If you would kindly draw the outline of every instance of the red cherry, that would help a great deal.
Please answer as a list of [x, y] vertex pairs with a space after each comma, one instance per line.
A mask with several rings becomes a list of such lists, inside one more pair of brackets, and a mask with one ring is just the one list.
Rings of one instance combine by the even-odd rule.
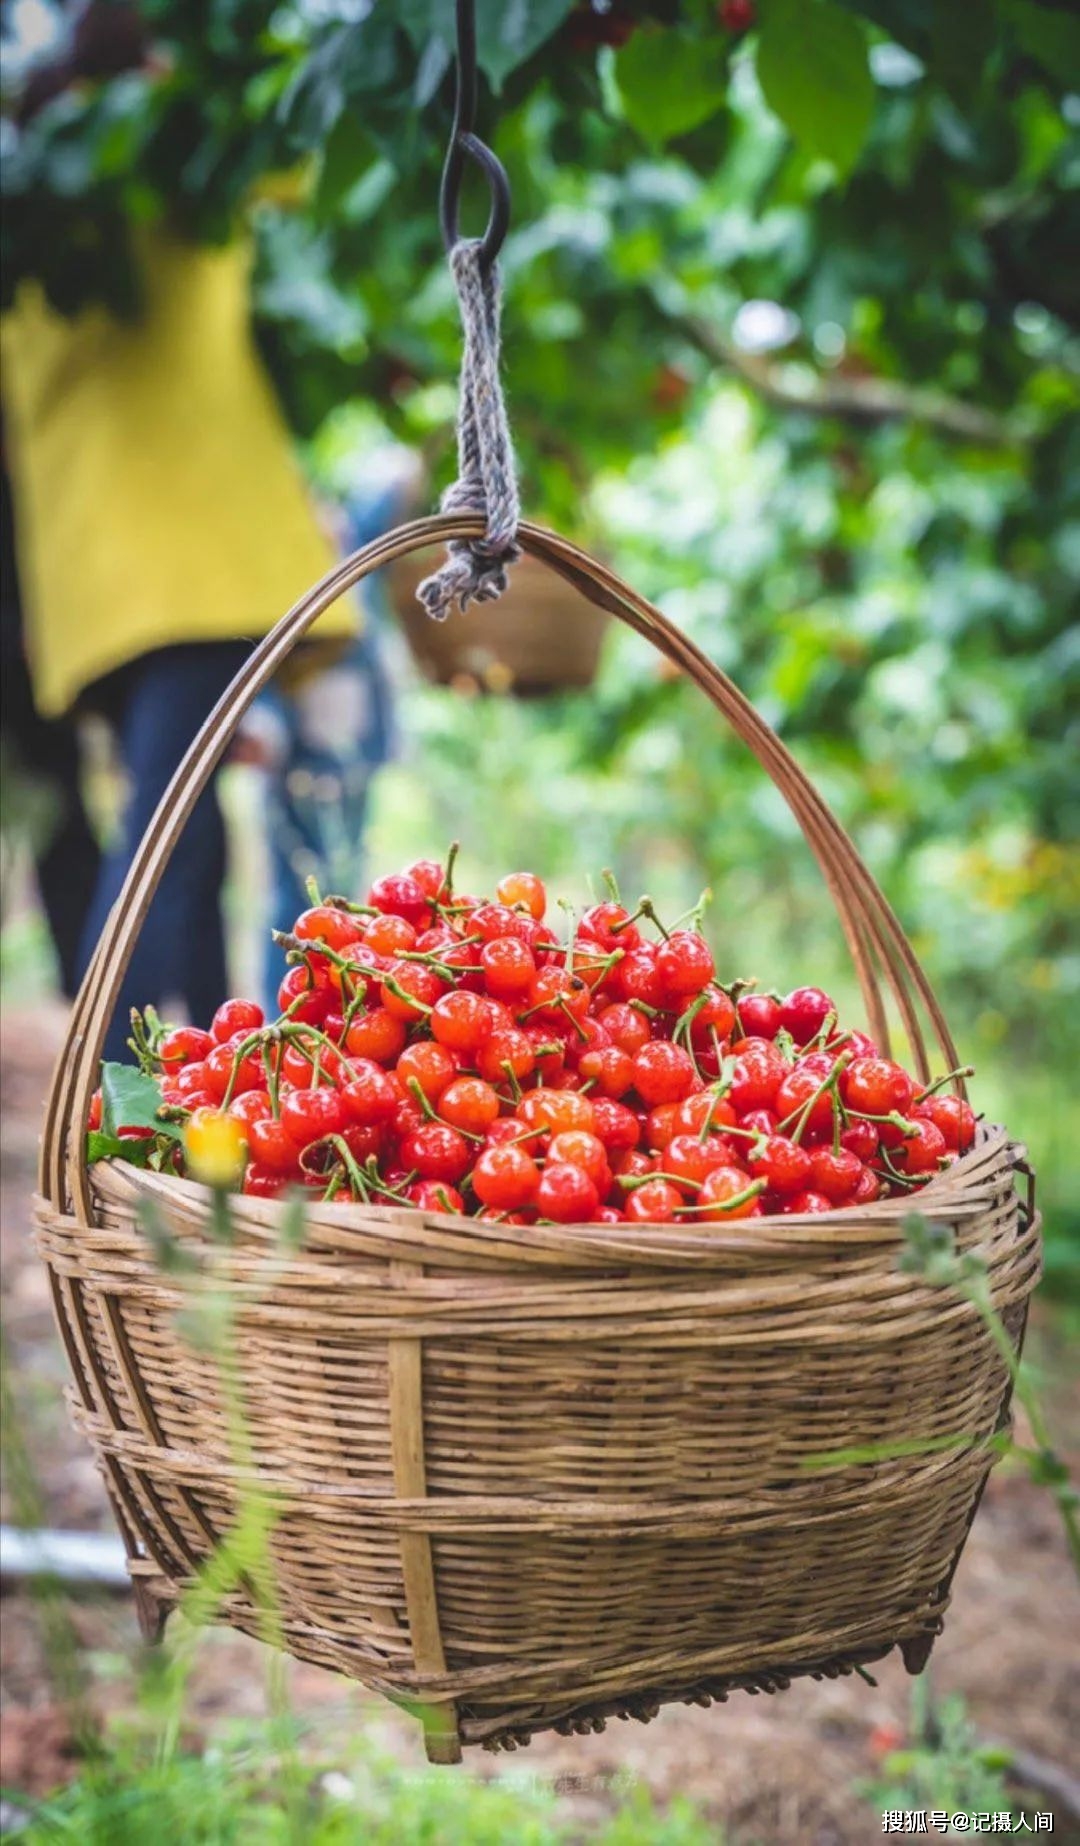
[[421, 1041], [406, 1047], [399, 1057], [396, 1067], [396, 1075], [403, 1088], [409, 1090], [413, 1083], [417, 1083], [428, 1101], [435, 1104], [457, 1075], [457, 1065], [451, 1052], [435, 1041]]
[[757, 1216], [762, 1212], [757, 1193], [745, 1196], [754, 1182], [745, 1172], [734, 1166], [720, 1166], [710, 1172], [703, 1183], [696, 1204], [707, 1208], [702, 1215], [707, 1219], [716, 1221]]
[[730, 1150], [720, 1137], [710, 1135], [703, 1141], [696, 1135], [681, 1134], [673, 1136], [664, 1150], [663, 1167], [666, 1174], [686, 1183], [692, 1194], [715, 1168], [730, 1164], [731, 1156]]
[[389, 914], [380, 914], [369, 921], [363, 936], [363, 949], [372, 951], [376, 954], [392, 958], [415, 948], [418, 940], [415, 926], [403, 917]]
[[530, 990], [536, 976], [536, 962], [529, 948], [514, 937], [501, 937], [484, 944], [479, 953], [479, 962], [483, 969], [488, 993], [499, 999], [512, 1000]]
[[211, 1033], [192, 1026], [182, 1026], [166, 1033], [160, 1042], [158, 1049], [158, 1056], [164, 1071], [178, 1071], [183, 1065], [202, 1060], [213, 1047], [215, 1040]]
[[744, 1037], [774, 1040], [782, 1024], [780, 1002], [768, 994], [747, 993], [740, 998], [737, 1004], [738, 1022]]
[[781, 1133], [798, 1132], [804, 1136], [807, 1132], [831, 1132], [835, 1105], [835, 1099], [830, 1089], [821, 1090], [822, 1075], [799, 1065], [789, 1070], [775, 1094], [775, 1108]]
[[811, 1189], [821, 1193], [834, 1204], [844, 1203], [852, 1196], [859, 1182], [863, 1169], [862, 1163], [854, 1152], [842, 1147], [835, 1153], [831, 1147], [823, 1146], [813, 1149], [810, 1156], [812, 1168]]
[[483, 904], [478, 906], [469, 918], [469, 934], [474, 935], [479, 934], [486, 943], [507, 937], [518, 940], [531, 947], [535, 935], [536, 925], [531, 917], [501, 904]]
[[604, 1096], [594, 1096], [592, 1100], [593, 1122], [593, 1131], [602, 1142], [610, 1155], [636, 1147], [640, 1133], [639, 1121], [633, 1111], [622, 1104]]
[[347, 1121], [360, 1126], [378, 1125], [391, 1119], [400, 1101], [400, 1092], [386, 1070], [373, 1060], [362, 1058], [351, 1063], [347, 1072], [348, 1079], [340, 1088], [340, 1099]]
[[220, 1046], [238, 1034], [249, 1035], [264, 1025], [265, 1016], [261, 1007], [256, 1002], [240, 999], [231, 999], [224, 1002], [215, 1012], [211, 1025], [212, 1037]]
[[477, 1197], [484, 1204], [498, 1211], [512, 1211], [534, 1203], [540, 1179], [540, 1169], [523, 1147], [507, 1144], [486, 1148], [479, 1156], [473, 1169], [472, 1184]]
[[272, 1110], [269, 1096], [263, 1088], [252, 1088], [233, 1098], [226, 1112], [230, 1118], [239, 1122], [246, 1129], [252, 1122], [270, 1117]]
[[865, 1120], [852, 1120], [841, 1131], [841, 1146], [855, 1155], [861, 1163], [867, 1163], [875, 1157], [878, 1149], [878, 1132], [875, 1124]]
[[661, 1179], [652, 1179], [627, 1193], [623, 1210], [628, 1223], [668, 1223], [673, 1221], [686, 1202], [680, 1190], [670, 1183]]
[[626, 955], [615, 967], [612, 984], [621, 997], [628, 1001], [639, 1000], [651, 1007], [662, 1007], [664, 1000], [664, 988], [657, 968], [655, 948], [649, 944], [644, 944]]
[[545, 1165], [536, 1194], [536, 1205], [541, 1216], [557, 1223], [585, 1223], [593, 1219], [600, 1203], [597, 1187], [583, 1168], [565, 1161], [556, 1161]]
[[589, 907], [582, 915], [576, 932], [578, 940], [585, 939], [596, 944], [606, 956], [620, 948], [628, 953], [641, 946], [642, 939], [639, 930], [629, 921], [629, 913], [619, 903], [606, 901]]
[[279, 1197], [284, 1189], [286, 1182], [282, 1174], [267, 1167], [259, 1166], [252, 1160], [246, 1167], [241, 1188], [244, 1195], [257, 1198], [272, 1199]]
[[730, 1103], [740, 1118], [750, 1110], [773, 1107], [778, 1090], [788, 1071], [789, 1067], [774, 1047], [764, 1042], [755, 1042], [737, 1058], [729, 1094]]
[[544, 884], [535, 874], [528, 872], [511, 873], [501, 880], [496, 889], [496, 895], [500, 903], [511, 908], [523, 907], [534, 920], [539, 921], [545, 916], [547, 898]]
[[827, 1017], [836, 1014], [835, 1003], [822, 989], [814, 987], [804, 987], [792, 990], [781, 1003], [781, 1025], [790, 1035], [797, 1046], [805, 1045], [819, 1033]]
[[595, 1108], [590, 1098], [576, 1091], [547, 1089], [533, 1092], [519, 1107], [518, 1114], [521, 1119], [529, 1118], [528, 1126], [543, 1126], [554, 1135], [575, 1130], [592, 1134], [595, 1130]]
[[495, 1086], [504, 1086], [512, 1081], [520, 1083], [531, 1074], [535, 1066], [535, 1058], [531, 1042], [524, 1032], [516, 1028], [495, 1030], [486, 1038], [477, 1055], [477, 1066], [481, 1076]]
[[292, 1091], [282, 1102], [280, 1119], [283, 1130], [300, 1150], [314, 1142], [339, 1132], [346, 1120], [339, 1093], [331, 1087], [320, 1086], [312, 1089]]
[[673, 1103], [664, 1103], [649, 1111], [645, 1121], [644, 1138], [646, 1145], [654, 1151], [661, 1152], [667, 1149], [677, 1130], [677, 1105]]
[[971, 1105], [958, 1096], [937, 1094], [919, 1100], [911, 1111], [914, 1120], [926, 1119], [932, 1122], [942, 1135], [949, 1151], [966, 1152], [974, 1145], [977, 1127], [977, 1119]]
[[320, 905], [306, 910], [296, 920], [292, 933], [300, 940], [306, 942], [320, 942], [340, 954], [348, 954], [360, 943], [363, 932], [361, 920], [336, 907]]
[[601, 1194], [610, 1186], [611, 1177], [605, 1145], [595, 1134], [580, 1130], [567, 1130], [552, 1136], [547, 1155], [549, 1163], [565, 1162], [583, 1169]]
[[703, 990], [713, 978], [715, 967], [712, 952], [702, 936], [696, 931], [683, 930], [674, 932], [657, 947], [656, 966], [667, 1000], [680, 1006]]
[[456, 1128], [470, 1134], [484, 1134], [500, 1116], [500, 1101], [497, 1091], [488, 1083], [478, 1078], [458, 1077], [442, 1091], [438, 1105], [441, 1118]]
[[376, 880], [370, 888], [368, 903], [378, 910], [389, 914], [401, 916], [414, 925], [421, 925], [429, 915], [430, 899], [421, 886], [414, 878], [404, 874], [392, 874]]
[[427, 1212], [460, 1215], [465, 1212], [465, 1201], [455, 1186], [447, 1182], [433, 1179], [424, 1179], [413, 1183], [407, 1190], [407, 1196], [412, 1204]]
[[380, 986], [379, 997], [382, 1004], [391, 1015], [410, 1024], [427, 1015], [445, 990], [445, 984], [433, 970], [424, 964], [397, 960], [392, 963], [386, 979]]
[[279, 988], [277, 998], [279, 1010], [293, 1021], [321, 1025], [331, 1005], [331, 994], [326, 987], [317, 984], [305, 963], [289, 968]]
[[435, 860], [421, 859], [406, 867], [404, 875], [418, 885], [424, 895], [434, 903], [446, 905], [450, 902], [450, 893], [447, 885], [445, 867]]
[[361, 1124], [349, 1121], [341, 1131], [341, 1138], [359, 1163], [364, 1165], [373, 1155], [377, 1158], [383, 1154], [387, 1139], [387, 1130], [384, 1124]]
[[252, 1161], [278, 1176], [299, 1171], [299, 1147], [280, 1122], [269, 1118], [264, 1118], [251, 1124], [247, 1136], [249, 1149]]
[[382, 1007], [377, 1007], [355, 1018], [346, 1032], [345, 1043], [346, 1049], [351, 1056], [387, 1065], [395, 1061], [406, 1043], [406, 1028], [404, 1022]]
[[601, 1049], [583, 1053], [577, 1065], [582, 1077], [595, 1084], [597, 1093], [613, 1098], [621, 1097], [632, 1085], [634, 1077], [633, 1060], [627, 1052], [614, 1045], [609, 1045]]
[[652, 1030], [647, 1016], [627, 1002], [617, 1002], [605, 1008], [599, 1016], [599, 1022], [608, 1034], [611, 1043], [632, 1057], [652, 1039]]
[[458, 989], [442, 995], [436, 1001], [429, 1021], [434, 1037], [450, 1049], [467, 1054], [475, 1053], [492, 1028], [493, 1016], [490, 1002], [480, 995]]
[[654, 1040], [640, 1050], [634, 1060], [634, 1086], [644, 1102], [651, 1106], [666, 1103], [678, 1103], [695, 1087], [697, 1080], [692, 1059], [682, 1047], [665, 1040]]
[[691, 1027], [691, 1038], [696, 1047], [703, 1049], [711, 1046], [714, 1038], [718, 1041], [727, 1040], [736, 1025], [735, 1007], [729, 997], [722, 989], [714, 987], [701, 995], [695, 1007]]
[[450, 1126], [436, 1122], [425, 1122], [401, 1139], [400, 1156], [406, 1167], [415, 1169], [421, 1178], [455, 1182], [463, 1176], [469, 1164], [469, 1147], [463, 1136]]
[[948, 1151], [946, 1139], [938, 1127], [930, 1119], [924, 1118], [914, 1122], [914, 1134], [905, 1138], [892, 1154], [891, 1159], [898, 1170], [911, 1176], [922, 1176], [936, 1173], [940, 1168], [942, 1160]]
[[694, 1092], [678, 1105], [673, 1118], [673, 1127], [676, 1134], [700, 1135], [708, 1127], [709, 1131], [721, 1132], [724, 1128], [735, 1124], [735, 1112], [725, 1097], [719, 1095], [714, 1087]]
[[781, 1195], [794, 1194], [804, 1189], [810, 1181], [812, 1170], [811, 1156], [798, 1144], [779, 1134], [770, 1134], [765, 1140], [752, 1148], [747, 1158], [747, 1164], [754, 1177], [761, 1177], [766, 1180], [771, 1191]]
[[857, 1114], [885, 1116], [895, 1111], [906, 1115], [914, 1096], [914, 1083], [908, 1073], [891, 1060], [880, 1058], [857, 1058], [843, 1073], [840, 1082], [840, 1093], [848, 1110]]
[[847, 1206], [871, 1204], [881, 1195], [881, 1182], [877, 1174], [864, 1166], [856, 1186], [846, 1201]]
[[834, 1208], [830, 1200], [821, 1193], [813, 1190], [804, 1190], [793, 1195], [784, 1201], [781, 1210], [784, 1215], [823, 1215], [831, 1212]]
[[531, 982], [528, 991], [528, 1011], [546, 1020], [558, 1021], [567, 1017], [581, 1021], [589, 1011], [591, 996], [588, 985], [578, 976], [556, 966], [541, 970]]

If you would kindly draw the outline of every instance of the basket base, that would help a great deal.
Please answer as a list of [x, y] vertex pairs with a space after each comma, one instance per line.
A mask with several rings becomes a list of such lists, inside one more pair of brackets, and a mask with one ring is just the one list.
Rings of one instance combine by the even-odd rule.
[[[663, 1686], [557, 1713], [549, 1706], [523, 1722], [516, 1718], [509, 1725], [499, 1719], [471, 1717], [466, 1706], [458, 1711], [461, 1742], [480, 1746], [491, 1752], [511, 1751], [528, 1744], [539, 1732], [552, 1731], [565, 1736], [604, 1731], [610, 1717], [649, 1723], [665, 1704], [679, 1703], [703, 1706], [725, 1702], [733, 1691], [744, 1691], [753, 1696], [787, 1690], [796, 1678], [834, 1679], [856, 1673], [870, 1680], [865, 1668], [892, 1653], [890, 1644], [827, 1659], [784, 1664], [741, 1675], [702, 1680], [689, 1687]], [[941, 1624], [898, 1643], [907, 1672], [917, 1676], [925, 1666], [940, 1629]]]

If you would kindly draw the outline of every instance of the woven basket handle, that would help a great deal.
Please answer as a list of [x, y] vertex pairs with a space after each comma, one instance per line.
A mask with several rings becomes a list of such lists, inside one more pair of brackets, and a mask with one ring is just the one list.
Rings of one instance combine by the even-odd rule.
[[[140, 844], [79, 993], [51, 1087], [42, 1146], [41, 1191], [58, 1206], [91, 1221], [83, 1125], [97, 1078], [104, 1038], [138, 933], [179, 836], [248, 708], [320, 615], [345, 592], [383, 566], [425, 547], [482, 533], [483, 521], [466, 515], [417, 520], [381, 537], [343, 561], [288, 611], [255, 649], [192, 743]], [[725, 716], [783, 794], [819, 864], [835, 905], [863, 994], [872, 1035], [885, 1048], [890, 1043], [883, 994], [894, 1000], [921, 1077], [930, 1075], [920, 1013], [929, 1021], [947, 1069], [960, 1062], [938, 1005], [900, 925], [843, 830], [786, 749], [730, 680], [663, 614], [587, 553], [548, 530], [526, 523], [518, 529], [521, 547], [574, 585], [587, 600], [637, 631], [686, 674]]]

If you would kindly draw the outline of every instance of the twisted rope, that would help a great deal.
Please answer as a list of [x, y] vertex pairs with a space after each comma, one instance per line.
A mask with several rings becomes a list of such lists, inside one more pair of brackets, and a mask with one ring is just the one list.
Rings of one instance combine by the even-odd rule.
[[483, 267], [480, 241], [458, 241], [449, 256], [459, 300], [464, 332], [464, 349], [460, 379], [458, 419], [458, 478], [445, 492], [440, 503], [443, 513], [477, 512], [487, 520], [483, 537], [449, 542], [446, 562], [419, 585], [417, 596], [433, 620], [445, 620], [456, 602], [463, 612], [470, 602], [495, 600], [507, 589], [507, 569], [521, 554], [515, 538], [520, 514], [514, 454], [499, 375], [501, 290], [497, 266]]

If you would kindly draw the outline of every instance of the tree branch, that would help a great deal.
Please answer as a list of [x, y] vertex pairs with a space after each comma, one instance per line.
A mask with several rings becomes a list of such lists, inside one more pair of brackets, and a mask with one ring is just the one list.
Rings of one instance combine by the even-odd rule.
[[981, 408], [933, 391], [881, 379], [817, 378], [813, 384], [802, 389], [781, 376], [779, 369], [765, 358], [741, 350], [710, 323], [689, 316], [676, 323], [688, 340], [711, 361], [732, 371], [764, 399], [778, 409], [874, 426], [893, 421], [918, 422], [949, 436], [987, 446], [1000, 447], [1017, 441], [1017, 433], [1007, 421]]

